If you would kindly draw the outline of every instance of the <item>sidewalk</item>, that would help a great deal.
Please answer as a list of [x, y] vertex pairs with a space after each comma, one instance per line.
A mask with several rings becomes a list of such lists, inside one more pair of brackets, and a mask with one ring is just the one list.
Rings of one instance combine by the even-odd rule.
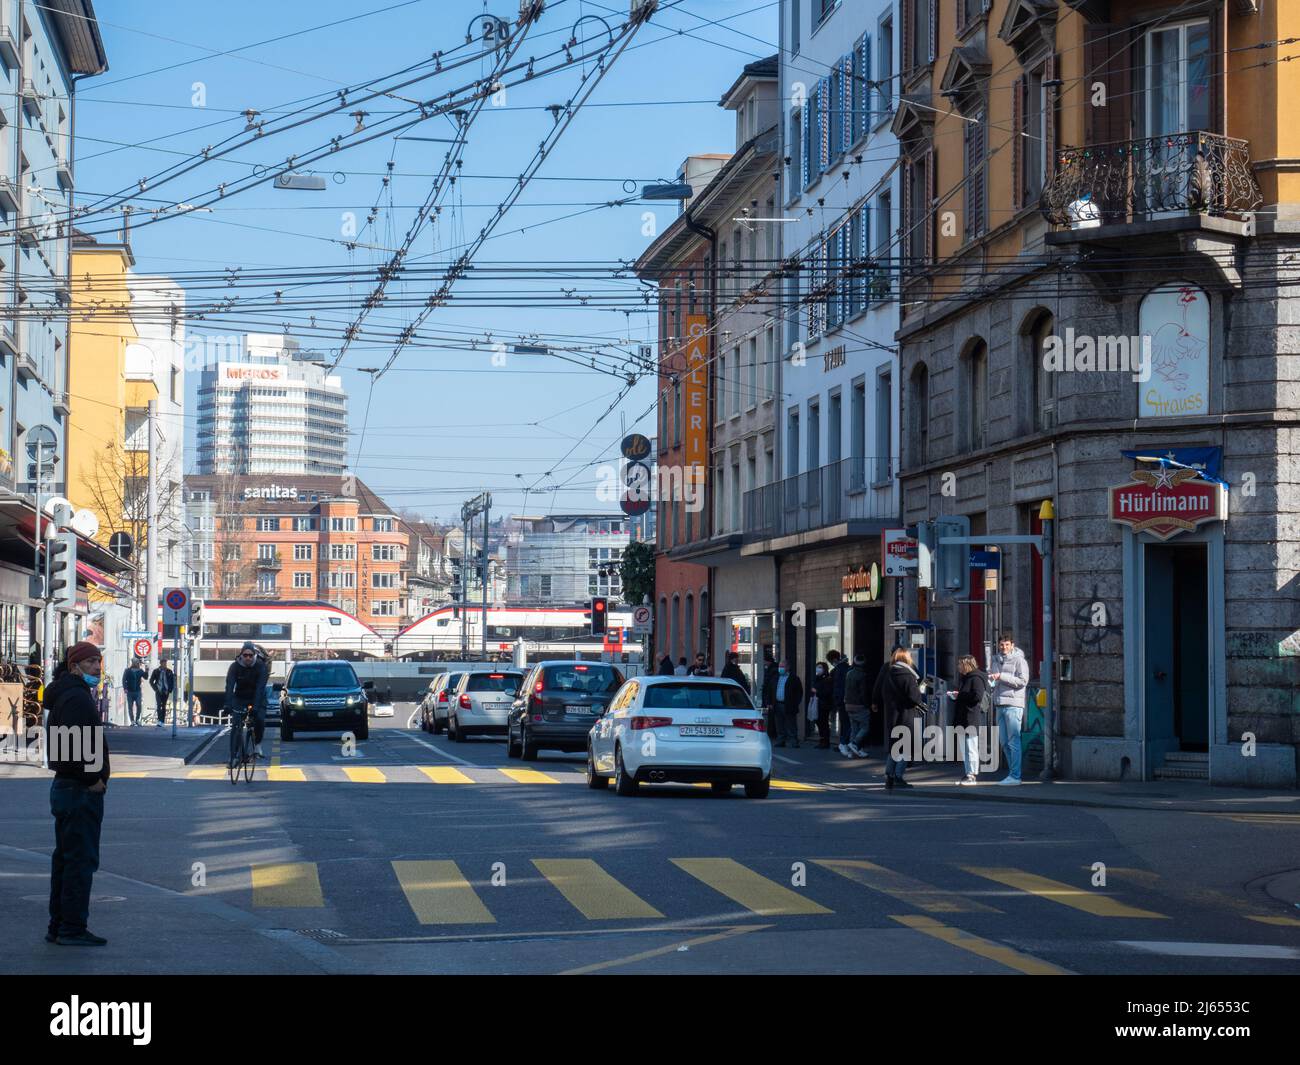
[[[974, 786], [957, 785], [964, 775], [959, 763], [912, 763], [905, 777], [914, 786], [906, 790], [907, 796], [965, 800], [1143, 810], [1167, 810], [1205, 813], [1300, 814], [1300, 790], [1272, 791], [1260, 789], [1217, 787], [1198, 781], [1096, 781], [1058, 780], [1048, 783], [1026, 777], [1019, 787], [1001, 787], [995, 782], [1005, 774], [1000, 770]], [[816, 750], [814, 741], [797, 748], [774, 748], [774, 772], [789, 777], [798, 765], [798, 777], [835, 787], [884, 790], [883, 759], [875, 748], [867, 760], [843, 758], [834, 746], [829, 750]]]
[[208, 741], [223, 729], [216, 726], [177, 727], [174, 739], [172, 733], [171, 723], [162, 726], [112, 726], [106, 734], [115, 765], [119, 756], [177, 760], [187, 765], [195, 759]]

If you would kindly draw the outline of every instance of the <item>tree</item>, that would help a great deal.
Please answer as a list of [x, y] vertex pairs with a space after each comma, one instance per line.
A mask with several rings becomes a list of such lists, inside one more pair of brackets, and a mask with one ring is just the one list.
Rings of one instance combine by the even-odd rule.
[[623, 551], [620, 567], [620, 574], [623, 598], [625, 603], [632, 606], [641, 605], [646, 599], [653, 600], [654, 592], [654, 566], [655, 550], [652, 544], [632, 540]]

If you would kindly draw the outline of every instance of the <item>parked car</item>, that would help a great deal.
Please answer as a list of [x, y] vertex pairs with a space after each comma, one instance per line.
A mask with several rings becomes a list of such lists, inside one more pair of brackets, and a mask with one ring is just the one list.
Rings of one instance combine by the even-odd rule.
[[559, 660], [537, 663], [527, 674], [512, 704], [507, 724], [507, 755], [533, 761], [542, 749], [584, 752], [593, 722], [601, 716], [624, 681], [623, 675], [612, 665], [594, 662]]
[[772, 752], [763, 717], [739, 684], [719, 678], [646, 676], [629, 680], [619, 689], [605, 714], [592, 726], [587, 753], [587, 783], [592, 789], [603, 789], [612, 778], [619, 795], [635, 795], [643, 782], [708, 782], [716, 795], [727, 795], [735, 783], [743, 783], [748, 798], [765, 798], [769, 793]]
[[368, 709], [372, 682], [361, 683], [351, 665], [344, 661], [308, 661], [295, 664], [285, 684], [273, 686], [281, 690], [281, 739], [290, 742], [297, 731], [351, 731], [358, 740], [368, 739]]
[[458, 682], [448, 701], [448, 735], [453, 740], [460, 743], [470, 734], [505, 734], [509, 709], [523, 679], [519, 671], [483, 671], [461, 674]]
[[457, 672], [440, 674], [430, 682], [430, 689], [425, 698], [422, 713], [421, 728], [434, 734], [441, 734], [447, 725], [450, 699], [463, 673]]

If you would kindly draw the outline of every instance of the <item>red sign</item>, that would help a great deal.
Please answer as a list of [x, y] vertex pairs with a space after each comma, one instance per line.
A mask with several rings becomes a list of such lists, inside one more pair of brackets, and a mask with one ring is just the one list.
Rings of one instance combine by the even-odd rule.
[[153, 647], [152, 641], [148, 639], [136, 639], [133, 643], [133, 653], [135, 657], [142, 658], [148, 658], [152, 655]]
[[1134, 471], [1130, 482], [1109, 489], [1109, 517], [1111, 521], [1127, 525], [1136, 533], [1145, 532], [1161, 540], [1167, 540], [1181, 532], [1190, 531], [1207, 522], [1227, 520], [1227, 491], [1223, 485], [1203, 480], [1194, 469], [1162, 469], [1155, 471], [1142, 469]]
[[604, 637], [603, 644], [603, 650], [607, 652], [621, 652], [623, 648], [623, 629], [620, 627], [615, 627], [607, 630]]

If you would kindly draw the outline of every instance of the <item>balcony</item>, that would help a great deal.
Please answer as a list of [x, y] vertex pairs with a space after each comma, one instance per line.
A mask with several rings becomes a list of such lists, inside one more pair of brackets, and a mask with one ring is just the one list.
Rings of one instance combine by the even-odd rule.
[[255, 561], [256, 568], [259, 570], [270, 571], [278, 571], [282, 569], [282, 561], [280, 555], [277, 553], [268, 557], [259, 556]]
[[891, 460], [887, 457], [852, 457], [746, 492], [744, 500], [744, 554], [762, 554], [769, 550], [785, 550], [795, 546], [821, 544], [878, 533], [899, 520]]
[[1078, 232], [1188, 216], [1243, 222], [1264, 200], [1252, 170], [1248, 142], [1197, 130], [1140, 140], [1067, 148], [1058, 153], [1057, 166], [1040, 200], [1043, 214], [1051, 224]]
[[21, 209], [21, 203], [20, 186], [8, 176], [0, 176], [0, 207], [11, 213], [18, 213]]
[[35, 362], [31, 355], [22, 351], [17, 357], [16, 366], [20, 381], [39, 380], [39, 371]]
[[39, 117], [40, 113], [41, 99], [33, 81], [28, 78], [23, 78], [20, 87], [20, 96], [24, 110], [33, 117]]
[[0, 27], [0, 58], [7, 67], [14, 68], [19, 65], [19, 47], [14, 29], [9, 23], [9, 14], [6, 10], [4, 20]]
[[53, 410], [58, 414], [65, 418], [69, 417], [71, 413], [71, 407], [69, 395], [65, 392], [55, 392], [53, 395]]

